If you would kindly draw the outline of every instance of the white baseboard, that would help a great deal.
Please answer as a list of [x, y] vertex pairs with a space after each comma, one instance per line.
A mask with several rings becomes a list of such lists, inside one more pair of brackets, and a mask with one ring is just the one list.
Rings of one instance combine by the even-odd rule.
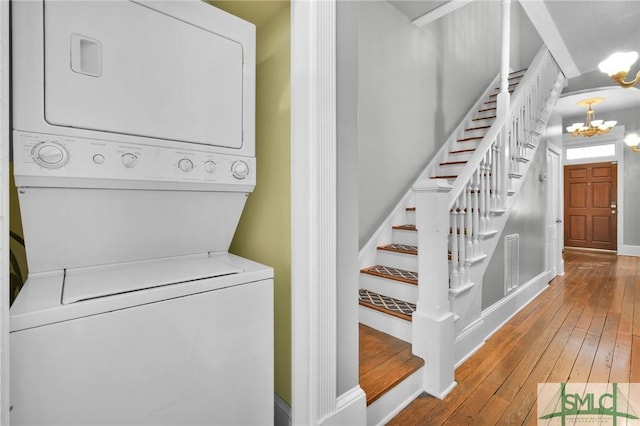
[[319, 424], [323, 426], [365, 425], [367, 416], [366, 395], [359, 385], [339, 396], [337, 400], [336, 410], [331, 414], [320, 421]]
[[545, 271], [541, 273], [526, 283], [520, 286], [514, 291], [482, 312], [480, 326], [474, 328], [465, 334], [458, 337], [455, 344], [456, 366], [460, 364], [479, 349], [489, 337], [502, 327], [505, 323], [541, 293], [548, 288], [548, 281], [549, 273]]
[[274, 394], [274, 426], [291, 426], [291, 407], [283, 400], [276, 394]]
[[366, 408], [366, 425], [384, 425], [414, 400], [423, 392], [422, 387], [425, 365], [399, 384], [383, 395]]
[[640, 257], [640, 246], [634, 245], [622, 245], [618, 247], [617, 254], [620, 255], [633, 256]]

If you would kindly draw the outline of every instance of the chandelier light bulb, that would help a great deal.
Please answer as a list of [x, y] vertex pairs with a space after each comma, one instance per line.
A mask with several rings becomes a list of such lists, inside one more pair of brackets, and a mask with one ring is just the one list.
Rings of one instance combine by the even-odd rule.
[[632, 133], [627, 135], [624, 139], [625, 144], [626, 144], [631, 147], [637, 147], [640, 143], [640, 137], [637, 133]]
[[638, 52], [633, 51], [631, 52], [617, 52], [613, 54], [599, 64], [599, 69], [608, 75], [621, 86], [625, 88], [633, 87], [640, 79], [640, 71], [633, 80], [627, 81], [625, 79], [629, 73], [631, 66], [638, 60]]
[[590, 98], [578, 102], [578, 105], [588, 107], [586, 121], [585, 123], [574, 123], [566, 128], [567, 132], [574, 136], [579, 136], [590, 137], [596, 135], [600, 135], [608, 133], [618, 122], [614, 120], [605, 121], [600, 119], [595, 119], [595, 112], [592, 108], [592, 105], [602, 102], [605, 98]]

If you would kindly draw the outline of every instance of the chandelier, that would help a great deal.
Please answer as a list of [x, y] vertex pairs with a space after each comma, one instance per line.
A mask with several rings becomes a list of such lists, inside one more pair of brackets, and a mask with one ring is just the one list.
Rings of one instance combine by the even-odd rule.
[[592, 108], [592, 105], [602, 102], [605, 98], [590, 98], [578, 102], [578, 106], [588, 106], [586, 123], [574, 123], [565, 129], [573, 136], [579, 136], [590, 137], [596, 135], [606, 134], [616, 125], [617, 121], [610, 120], [612, 121], [595, 120], [595, 113]]
[[608, 58], [600, 63], [599, 67], [602, 72], [606, 73], [621, 86], [625, 88], [629, 88], [635, 86], [640, 80], [640, 72], [638, 72], [634, 80], [629, 81], [625, 81], [631, 67], [638, 59], [638, 52], [618, 52], [613, 54]]

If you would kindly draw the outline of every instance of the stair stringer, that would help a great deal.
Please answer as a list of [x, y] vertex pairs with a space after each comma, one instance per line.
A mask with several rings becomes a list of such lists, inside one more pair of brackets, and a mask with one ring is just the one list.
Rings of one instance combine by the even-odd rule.
[[[509, 194], [504, 210], [493, 209], [491, 224], [492, 235], [482, 240], [482, 251], [486, 256], [480, 261], [468, 264], [468, 273], [470, 277], [470, 284], [457, 289], [449, 289], [449, 296], [451, 309], [456, 319], [455, 326], [457, 342], [463, 337], [477, 341], [470, 347], [476, 347], [482, 344], [486, 336], [480, 336], [473, 337], [474, 330], [479, 330], [481, 325], [482, 281], [487, 268], [500, 239], [525, 179], [528, 174], [532, 159], [534, 159], [544, 130], [555, 105], [568, 80], [559, 72], [555, 86], [547, 101], [547, 105], [538, 121], [538, 126], [536, 132], [532, 133], [533, 146], [528, 147], [526, 155], [527, 161], [522, 163], [518, 176], [509, 177]], [[468, 354], [463, 352], [457, 356], [456, 362], [462, 361]], [[465, 345], [470, 346], [468, 340]]]

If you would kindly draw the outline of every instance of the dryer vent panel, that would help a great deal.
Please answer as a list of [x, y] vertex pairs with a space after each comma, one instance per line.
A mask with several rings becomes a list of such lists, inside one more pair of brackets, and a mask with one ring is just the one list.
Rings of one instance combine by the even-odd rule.
[[505, 271], [504, 275], [505, 279], [504, 286], [504, 294], [506, 295], [515, 289], [519, 284], [519, 234], [513, 234], [505, 237], [505, 263], [504, 261]]

